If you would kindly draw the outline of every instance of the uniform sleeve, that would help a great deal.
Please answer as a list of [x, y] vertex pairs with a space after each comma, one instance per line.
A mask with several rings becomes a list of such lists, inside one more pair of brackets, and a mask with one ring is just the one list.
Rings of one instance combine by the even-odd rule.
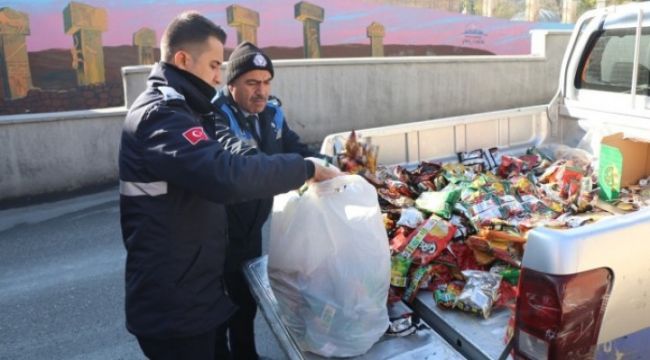
[[204, 197], [216, 202], [223, 203], [239, 202], [268, 197], [297, 188], [302, 185], [307, 178], [306, 161], [296, 154], [281, 154], [268, 156], [261, 153], [247, 156], [232, 155], [219, 142], [208, 137], [200, 126], [187, 113], [168, 106], [159, 106], [151, 110], [137, 128], [136, 136], [143, 145], [144, 168], [154, 176], [171, 184], [199, 194]]
[[261, 153], [258, 149], [249, 145], [242, 141], [233, 134], [229, 127], [225, 125], [217, 119], [214, 123], [214, 132], [215, 138], [229, 153], [239, 155], [252, 155], [256, 154]]

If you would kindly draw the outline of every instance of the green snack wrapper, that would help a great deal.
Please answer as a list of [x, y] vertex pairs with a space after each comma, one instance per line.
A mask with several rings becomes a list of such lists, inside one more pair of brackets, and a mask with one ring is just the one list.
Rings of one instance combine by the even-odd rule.
[[406, 287], [408, 279], [408, 273], [410, 266], [412, 262], [412, 258], [401, 253], [391, 257], [391, 272], [390, 285], [397, 287]]
[[460, 189], [455, 189], [450, 191], [424, 192], [416, 199], [415, 204], [418, 209], [435, 214], [445, 219], [450, 219], [455, 204], [458, 200], [460, 195]]
[[445, 308], [449, 309], [453, 308], [457, 298], [461, 293], [464, 285], [460, 282], [450, 282], [452, 283], [444, 284], [440, 285], [433, 293], [434, 299], [437, 305]]
[[429, 273], [434, 265], [429, 264], [429, 265], [419, 267], [413, 274], [410, 281], [408, 286], [405, 291], [402, 299], [411, 304], [420, 289], [420, 285], [430, 277]]

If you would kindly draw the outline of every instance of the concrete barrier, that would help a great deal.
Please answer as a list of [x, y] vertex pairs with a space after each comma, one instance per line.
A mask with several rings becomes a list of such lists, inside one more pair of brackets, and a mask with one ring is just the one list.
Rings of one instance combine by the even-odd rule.
[[[570, 35], [566, 32], [533, 31], [531, 54], [522, 56], [453, 56], [280, 60], [274, 61], [275, 73], [272, 92], [282, 100], [289, 124], [307, 142], [319, 142], [329, 133], [459, 115], [541, 104], [548, 102], [556, 91], [562, 56]], [[68, 191], [117, 180], [117, 156], [120, 132], [126, 107], [97, 110], [6, 116], [0, 118], [0, 200]], [[127, 107], [144, 88], [151, 65], [122, 68]]]
[[[279, 60], [274, 61], [275, 76], [272, 86], [272, 93], [281, 99], [289, 124], [306, 142], [319, 142], [329, 133], [408, 122], [548, 103], [557, 89], [560, 65], [570, 34], [566, 31], [536, 31], [532, 31], [531, 54], [520, 56], [444, 56]], [[144, 88], [151, 66], [123, 67], [126, 103], [128, 107]]]
[[115, 182], [117, 178], [117, 155], [121, 130], [127, 108], [120, 107], [95, 110], [6, 116], [0, 117], [0, 188], [0, 201], [76, 190], [84, 187]]

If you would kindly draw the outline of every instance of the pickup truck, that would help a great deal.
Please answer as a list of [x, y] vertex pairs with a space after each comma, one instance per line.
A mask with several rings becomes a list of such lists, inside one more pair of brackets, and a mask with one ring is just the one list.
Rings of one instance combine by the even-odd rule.
[[[497, 359], [511, 354], [518, 359], [642, 359], [650, 356], [650, 242], [650, 209], [612, 217], [576, 229], [558, 230], [540, 227], [529, 232], [522, 265], [512, 341], [504, 342], [510, 311], [498, 311], [486, 320], [458, 311], [443, 310], [436, 305], [430, 292], [420, 292], [411, 306], [413, 310], [459, 354], [470, 359]], [[587, 11], [577, 22], [563, 59], [557, 94], [549, 104], [367, 129], [355, 129], [364, 139], [379, 147], [379, 165], [414, 165], [424, 160], [443, 162], [457, 160], [457, 153], [498, 146], [500, 153], [521, 154], [528, 148], [548, 144], [562, 144], [587, 150], [597, 156], [601, 137], [615, 132], [650, 142], [650, 5], [646, 2]], [[348, 132], [328, 135], [322, 143], [321, 153], [335, 155], [335, 147], [347, 138]], [[276, 335], [286, 337], [278, 318], [265, 313]]]
[[[418, 163], [423, 160], [456, 161], [456, 153], [497, 146], [504, 153], [520, 154], [529, 147], [556, 144], [580, 147], [597, 155], [601, 137], [618, 131], [629, 137], [650, 141], [650, 3], [644, 2], [588, 11], [577, 21], [563, 59], [558, 91], [550, 104], [368, 129], [357, 129], [358, 134], [380, 148], [378, 162], [385, 165]], [[650, 243], [650, 210], [645, 210], [610, 218], [583, 227], [567, 230], [536, 228], [529, 233], [522, 266], [512, 345], [515, 357], [526, 359], [578, 359], [587, 358], [638, 359], [650, 357]], [[509, 316], [507, 311], [496, 313], [487, 320], [478, 320], [468, 314], [437, 308], [430, 292], [422, 292], [418, 296], [412, 307], [426, 322], [462, 354], [471, 359], [496, 359], [503, 353], [505, 333]], [[335, 145], [349, 134], [330, 134], [323, 142], [321, 152], [332, 155]]]

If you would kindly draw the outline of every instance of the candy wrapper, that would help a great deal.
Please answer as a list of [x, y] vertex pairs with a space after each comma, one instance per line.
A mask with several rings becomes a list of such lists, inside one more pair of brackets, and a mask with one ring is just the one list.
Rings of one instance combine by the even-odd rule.
[[473, 270], [467, 270], [462, 272], [467, 280], [462, 292], [458, 296], [453, 306], [462, 310], [480, 315], [487, 320], [491, 313], [494, 304], [498, 297], [501, 280], [501, 275], [495, 274], [489, 272]]

